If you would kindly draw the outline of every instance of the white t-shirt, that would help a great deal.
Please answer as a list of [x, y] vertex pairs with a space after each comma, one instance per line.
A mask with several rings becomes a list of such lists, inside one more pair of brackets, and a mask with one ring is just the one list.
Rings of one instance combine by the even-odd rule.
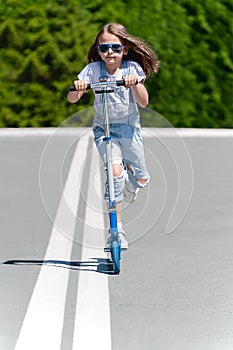
[[[109, 122], [112, 123], [131, 124], [136, 126], [140, 124], [140, 118], [134, 94], [133, 88], [116, 87], [113, 92], [107, 94], [108, 106]], [[111, 81], [121, 80], [126, 73], [132, 75], [136, 75], [138, 78], [138, 82], [143, 81], [146, 77], [140, 65], [136, 62], [127, 59], [125, 69], [122, 68], [120, 74], [116, 76], [115, 75], [111, 75], [106, 71], [102, 72], [101, 65], [101, 61], [94, 62], [89, 64], [78, 74], [78, 78], [86, 81], [89, 83], [94, 83], [98, 82], [100, 77], [104, 75]], [[94, 120], [94, 125], [104, 126], [104, 111], [102, 99], [102, 94], [95, 94], [94, 108], [96, 112]]]

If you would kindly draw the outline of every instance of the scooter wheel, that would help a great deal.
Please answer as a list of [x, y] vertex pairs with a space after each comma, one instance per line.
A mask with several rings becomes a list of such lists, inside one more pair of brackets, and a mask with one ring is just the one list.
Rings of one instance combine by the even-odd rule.
[[117, 274], [121, 273], [120, 272], [120, 253], [121, 255], [120, 249], [120, 245], [115, 241], [116, 242], [112, 242], [111, 251], [111, 257], [112, 257], [114, 273]]

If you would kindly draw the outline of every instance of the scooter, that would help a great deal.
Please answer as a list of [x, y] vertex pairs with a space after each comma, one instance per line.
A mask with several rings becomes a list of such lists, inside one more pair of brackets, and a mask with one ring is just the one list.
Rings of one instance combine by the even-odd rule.
[[[95, 92], [103, 94], [103, 105], [105, 121], [105, 135], [104, 139], [106, 150], [106, 157], [107, 179], [109, 192], [108, 207], [108, 211], [110, 226], [110, 236], [108, 240], [109, 244], [109, 248], [105, 248], [105, 251], [110, 252], [113, 265], [113, 269], [115, 274], [120, 274], [121, 250], [121, 241], [118, 233], [117, 220], [116, 199], [115, 201], [114, 186], [113, 174], [112, 163], [112, 149], [111, 142], [112, 142], [110, 133], [109, 124], [108, 101], [108, 93], [113, 93], [116, 87], [123, 86], [125, 84], [124, 80], [120, 80], [116, 81], [100, 81], [96, 83], [88, 84], [87, 89], [92, 89], [97, 91]], [[71, 86], [69, 91], [75, 91], [75, 87]]]

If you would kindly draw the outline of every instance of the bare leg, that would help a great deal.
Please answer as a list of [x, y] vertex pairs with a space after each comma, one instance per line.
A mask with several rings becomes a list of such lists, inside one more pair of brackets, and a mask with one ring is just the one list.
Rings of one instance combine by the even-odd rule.
[[[122, 172], [123, 168], [122, 164], [114, 164], [113, 167], [113, 175], [114, 177], [118, 177], [122, 175]], [[116, 206], [117, 214], [117, 223], [122, 222], [122, 217], [121, 212], [122, 206], [122, 202], [117, 202]]]
[[[124, 230], [122, 226], [122, 202], [117, 202], [116, 205], [117, 217], [117, 221], [118, 233], [120, 238], [121, 244], [121, 249], [123, 249], [127, 250], [128, 248], [128, 244], [127, 239], [126, 239]], [[122, 164], [114, 164], [113, 167], [113, 176], [117, 178], [118, 177], [122, 177], [123, 168]]]
[[[121, 212], [122, 206], [122, 202], [117, 202], [116, 205], [117, 217], [117, 221], [118, 223], [122, 222], [122, 217]], [[109, 205], [108, 202], [106, 202], [107, 206], [108, 210], [109, 209]]]
[[122, 206], [122, 202], [118, 202], [116, 205], [117, 215], [117, 220], [118, 224], [120, 222], [122, 222], [122, 217], [121, 212]]

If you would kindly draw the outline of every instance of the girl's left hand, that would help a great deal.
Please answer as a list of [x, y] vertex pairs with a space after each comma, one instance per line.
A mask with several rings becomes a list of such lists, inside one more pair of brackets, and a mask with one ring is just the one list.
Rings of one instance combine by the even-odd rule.
[[137, 83], [138, 79], [139, 78], [135, 75], [127, 75], [123, 77], [123, 79], [125, 82], [125, 86], [126, 88], [130, 88], [130, 87], [135, 85]]

